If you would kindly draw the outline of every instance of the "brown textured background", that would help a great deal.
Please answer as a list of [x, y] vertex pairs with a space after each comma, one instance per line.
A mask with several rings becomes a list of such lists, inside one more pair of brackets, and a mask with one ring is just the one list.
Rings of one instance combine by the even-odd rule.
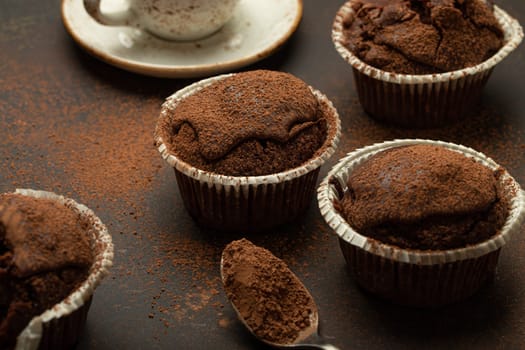
[[[70, 196], [95, 210], [112, 232], [116, 249], [116, 259], [112, 274], [96, 292], [86, 329], [77, 349], [237, 349], [264, 348], [243, 329], [226, 300], [219, 281], [218, 261], [223, 246], [235, 237], [198, 228], [185, 212], [176, 187], [173, 171], [164, 163], [153, 146], [153, 130], [162, 99], [193, 81], [147, 78], [122, 71], [90, 57], [77, 47], [62, 26], [59, 1], [1, 0], [0, 10], [0, 191], [11, 191], [20, 186], [49, 190]], [[247, 235], [255, 243], [266, 247], [285, 260], [302, 279], [318, 302], [325, 336], [342, 349], [474, 349], [525, 349], [525, 238], [522, 234], [503, 250], [496, 280], [468, 301], [438, 310], [419, 310], [387, 304], [360, 291], [348, 275], [337, 241], [321, 218], [313, 198], [309, 213], [300, 221], [265, 234]], [[305, 0], [303, 20], [297, 32], [283, 49], [268, 59], [250, 67], [283, 70], [296, 75], [323, 92], [333, 101], [342, 116], [343, 138], [337, 153], [321, 171], [321, 177], [344, 154], [358, 147], [384, 140], [409, 137], [433, 138], [465, 144], [485, 153], [507, 168], [521, 184], [525, 186], [525, 45], [521, 47], [495, 69], [475, 117], [467, 122], [433, 130], [413, 130], [393, 128], [376, 123], [364, 114], [358, 103], [350, 69], [337, 54], [330, 40], [331, 21], [342, 2]], [[499, 5], [525, 24], [525, 3], [520, 0], [499, 0]]]

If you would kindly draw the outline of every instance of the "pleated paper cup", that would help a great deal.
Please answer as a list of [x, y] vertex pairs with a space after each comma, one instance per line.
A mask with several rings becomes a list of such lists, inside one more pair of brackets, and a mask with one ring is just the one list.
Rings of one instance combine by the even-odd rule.
[[343, 59], [351, 65], [353, 69], [354, 78], [360, 102], [366, 112], [379, 121], [406, 127], [438, 127], [451, 122], [463, 120], [471, 115], [475, 105], [479, 100], [482, 90], [489, 78], [493, 68], [520, 44], [523, 38], [523, 31], [518, 21], [498, 7], [494, 5], [494, 13], [504, 32], [504, 43], [500, 50], [489, 59], [475, 66], [439, 74], [411, 75], [384, 71], [369, 65], [360, 59], [344, 46], [344, 19], [354, 12], [348, 1], [337, 12], [332, 29], [332, 39], [336, 49]]
[[312, 158], [298, 167], [278, 173], [261, 176], [232, 176], [217, 174], [199, 169], [185, 162], [169, 151], [160, 133], [159, 126], [164, 118], [169, 118], [169, 114], [176, 110], [178, 104], [185, 98], [219, 80], [234, 75], [226, 74], [202, 80], [178, 91], [167, 99], [163, 105], [155, 133], [155, 142], [161, 155], [174, 170], [182, 199], [186, 208], [192, 217], [202, 226], [224, 231], [243, 232], [253, 232], [265, 230], [298, 218], [308, 207], [314, 195], [321, 165], [335, 152], [341, 132], [340, 120], [337, 111], [325, 95], [315, 89], [311, 89], [325, 113], [328, 126], [327, 138], [322, 146]]
[[33, 318], [23, 331], [19, 334], [15, 348], [17, 350], [54, 350], [69, 349], [77, 342], [86, 322], [87, 315], [95, 289], [107, 274], [113, 259], [113, 247], [112, 240], [105, 226], [95, 214], [85, 206], [65, 197], [50, 192], [24, 189], [18, 189], [15, 193], [36, 198], [43, 198], [53, 200], [79, 212], [83, 219], [87, 220], [92, 226], [92, 247], [94, 254], [94, 261], [90, 269], [88, 278], [65, 299], [40, 315]]
[[[493, 276], [501, 249], [519, 229], [524, 217], [525, 209], [525, 195], [517, 182], [503, 169], [490, 158], [468, 147], [440, 141], [408, 139], [380, 143], [355, 150], [342, 159], [334, 166], [318, 188], [318, 200], [321, 213], [325, 220], [338, 236], [341, 249], [351, 273], [359, 285], [372, 293], [397, 303], [418, 306], [438, 306], [452, 303], [464, 299], [473, 294], [488, 280]], [[377, 153], [390, 148], [416, 144], [427, 144], [439, 146], [458, 152], [494, 170], [502, 171], [499, 180], [509, 204], [509, 214], [502, 229], [489, 239], [480, 243], [456, 249], [442, 250], [426, 250], [406, 249], [383, 243], [365, 236], [354, 230], [334, 207], [334, 204], [342, 199], [347, 188], [347, 182], [352, 172], [362, 163]]]

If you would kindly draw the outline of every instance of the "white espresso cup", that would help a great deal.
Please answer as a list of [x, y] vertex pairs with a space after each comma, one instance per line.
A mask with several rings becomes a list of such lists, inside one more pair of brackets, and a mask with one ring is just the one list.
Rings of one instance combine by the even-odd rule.
[[168, 40], [174, 40], [187, 41], [200, 39], [210, 35], [217, 31], [229, 21], [239, 0], [127, 0], [129, 6], [125, 11], [109, 15], [100, 11], [100, 0], [83, 0], [87, 12], [98, 22], [105, 25], [118, 26], [131, 26], [143, 29], [155, 35]]

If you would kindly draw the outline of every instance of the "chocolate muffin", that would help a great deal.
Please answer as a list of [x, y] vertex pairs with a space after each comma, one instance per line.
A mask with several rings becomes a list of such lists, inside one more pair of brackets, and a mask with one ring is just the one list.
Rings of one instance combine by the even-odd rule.
[[518, 184], [507, 171], [485, 155], [465, 146], [433, 140], [407, 139], [379, 143], [353, 151], [338, 162], [319, 186], [318, 197], [321, 214], [338, 237], [340, 246], [350, 272], [359, 286], [380, 297], [402, 304], [424, 307], [446, 305], [469, 297], [494, 276], [501, 249], [518, 232], [525, 215], [525, 195]]
[[217, 76], [202, 80], [176, 92], [163, 104], [155, 133], [155, 143], [161, 155], [174, 169], [181, 196], [186, 207], [192, 217], [203, 226], [221, 230], [247, 233], [266, 230], [297, 218], [308, 208], [315, 190], [317, 178], [322, 164], [333, 154], [339, 140], [340, 124], [338, 113], [326, 96], [290, 74], [263, 70]]
[[159, 130], [169, 150], [182, 160], [200, 169], [219, 174], [235, 176], [257, 176], [276, 173], [299, 166], [314, 155], [324, 143], [327, 137], [327, 122], [320, 104], [308, 86], [301, 80], [287, 73], [260, 70], [237, 74], [219, 81], [195, 93], [181, 101], [174, 110], [167, 109], [169, 117], [165, 119]]
[[489, 0], [349, 0], [343, 4], [336, 14], [332, 29], [332, 40], [340, 56], [351, 66], [360, 103], [365, 111], [379, 121], [411, 128], [441, 127], [452, 122], [465, 121], [476, 111], [483, 89], [492, 73], [493, 68], [518, 47], [523, 38], [523, 31], [519, 22]]
[[[83, 285], [85, 289], [91, 289], [89, 295], [82, 295], [83, 301], [72, 300], [72, 304], [79, 308], [85, 301], [89, 307], [90, 296], [99, 277], [103, 276], [111, 261], [103, 260], [112, 257], [112, 247], [110, 242], [96, 242], [98, 230], [90, 216], [71, 204], [65, 204], [55, 199], [41, 198], [16, 193], [0, 194], [0, 344], [7, 349], [14, 348], [17, 343], [17, 339], [32, 319], [55, 307]], [[47, 339], [47, 347], [58, 348], [71, 346], [75, 341], [76, 334], [64, 334], [60, 328], [60, 322], [55, 322], [54, 340]], [[78, 315], [73, 323], [69, 323], [67, 328], [73, 333], [85, 322], [86, 307], [78, 321]], [[40, 338], [34, 333], [29, 343], [36, 341], [39, 345]], [[104, 259], [100, 259], [101, 250], [107, 250]], [[89, 282], [90, 288], [85, 285], [89, 277], [93, 280]], [[100, 265], [93, 269], [95, 261]], [[69, 313], [74, 311], [75, 307], [71, 306]], [[47, 325], [42, 328], [46, 334]], [[97, 277], [90, 276], [93, 272]], [[45, 196], [51, 196], [44, 192]]]
[[430, 145], [415, 145], [389, 149], [374, 156], [359, 166], [348, 179], [348, 188], [339, 209], [350, 225], [363, 235], [403, 248], [427, 250], [439, 250], [459, 248], [484, 241], [499, 232], [505, 221], [508, 211], [508, 203], [502, 195], [499, 183], [500, 171], [494, 171], [459, 153], [442, 147]]
[[503, 46], [503, 32], [493, 13], [493, 5], [483, 0], [352, 0], [351, 5], [354, 11], [344, 19], [344, 27], [345, 45], [362, 60], [375, 67], [387, 71], [404, 74], [426, 74], [446, 72], [476, 65], [488, 59]]
[[15, 194], [2, 194], [0, 198], [0, 275], [2, 289], [0, 296], [0, 343], [13, 347], [17, 336], [33, 317], [50, 308], [68, 295], [85, 280], [93, 260], [89, 236], [83, 233], [89, 228], [86, 222], [82, 222], [79, 214], [51, 200], [31, 198]]

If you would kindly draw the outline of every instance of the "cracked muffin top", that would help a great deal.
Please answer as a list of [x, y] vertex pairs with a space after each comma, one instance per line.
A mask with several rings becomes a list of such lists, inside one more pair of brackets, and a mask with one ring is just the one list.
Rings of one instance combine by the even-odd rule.
[[496, 53], [503, 46], [503, 32], [493, 13], [493, 4], [484, 0], [349, 0], [354, 12], [344, 19], [344, 40], [342, 44], [362, 60], [372, 66], [386, 71], [404, 74], [427, 74], [448, 72], [476, 65], [486, 60]]
[[320, 103], [307, 84], [290, 74], [274, 71], [258, 70], [238, 74], [219, 80], [208, 86], [173, 104], [169, 101], [164, 104], [156, 133], [161, 136], [169, 151], [187, 163], [199, 169], [223, 175], [238, 176], [255, 176], [272, 174], [298, 167], [320, 152], [327, 138], [328, 122], [326, 116], [328, 109], [325, 104]]
[[503, 195], [499, 180], [502, 170], [495, 171], [462, 154], [442, 147], [431, 145], [415, 145], [394, 148], [378, 153], [358, 166], [356, 170], [351, 173], [347, 183], [348, 187], [342, 200], [336, 203], [337, 209], [352, 227], [361, 234], [398, 247], [426, 250], [440, 250], [458, 248], [484, 241], [499, 232], [505, 221], [509, 210], [507, 201]]
[[91, 246], [91, 234], [86, 234], [91, 228], [90, 223], [82, 218], [77, 211], [53, 200], [39, 199], [18, 194], [1, 194], [0, 199], [0, 345], [1, 349], [14, 347], [18, 335], [26, 326], [33, 317], [41, 314], [70, 295], [87, 277], [93, 261]]

